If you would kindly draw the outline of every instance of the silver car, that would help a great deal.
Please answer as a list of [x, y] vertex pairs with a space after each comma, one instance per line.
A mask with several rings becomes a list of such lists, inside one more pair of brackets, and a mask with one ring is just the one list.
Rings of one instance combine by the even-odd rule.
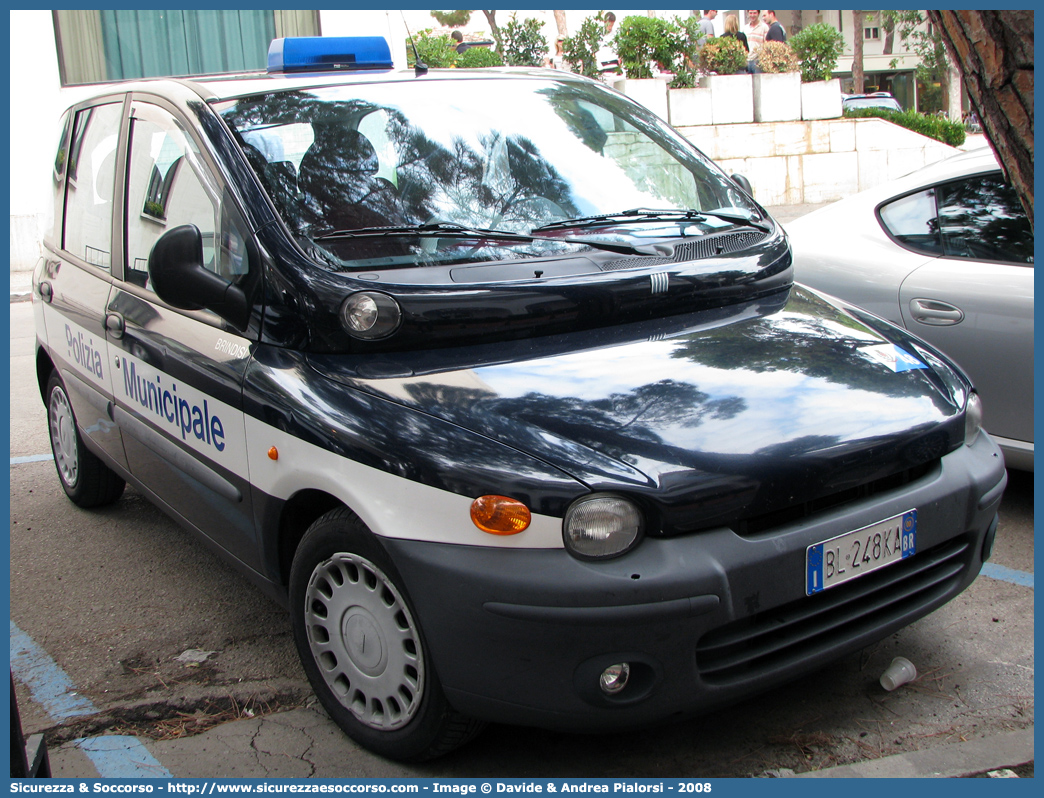
[[787, 224], [793, 248], [796, 280], [823, 292], [848, 300], [900, 325], [943, 350], [965, 370], [981, 394], [985, 409], [985, 427], [1004, 449], [1007, 467], [1033, 471], [1033, 232], [1014, 190], [1006, 183], [993, 153], [986, 148], [952, 157], [891, 182], [830, 205]]

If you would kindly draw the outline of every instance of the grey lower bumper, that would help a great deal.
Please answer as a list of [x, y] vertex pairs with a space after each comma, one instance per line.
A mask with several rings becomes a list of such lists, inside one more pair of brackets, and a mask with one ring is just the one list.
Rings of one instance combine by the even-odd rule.
[[[906, 626], [956, 596], [974, 580], [982, 565], [984, 542], [994, 529], [1006, 475], [998, 448], [983, 434], [975, 444], [947, 455], [936, 470], [901, 489], [824, 513], [810, 520], [744, 538], [725, 528], [669, 539], [648, 538], [624, 557], [599, 563], [577, 561], [563, 550], [513, 550], [382, 539], [404, 580], [447, 697], [458, 710], [478, 718], [567, 730], [590, 730], [646, 724], [737, 700], [814, 670]], [[918, 510], [918, 552], [915, 556], [814, 596], [805, 596], [805, 548], [910, 509]], [[597, 689], [598, 676], [607, 666], [623, 660], [632, 664], [632, 678], [624, 691], [610, 698]]]

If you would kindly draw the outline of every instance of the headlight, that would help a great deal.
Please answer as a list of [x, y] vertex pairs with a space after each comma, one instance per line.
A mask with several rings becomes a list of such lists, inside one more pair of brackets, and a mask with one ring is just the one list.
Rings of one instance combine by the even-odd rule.
[[398, 329], [402, 316], [401, 310], [396, 300], [385, 294], [377, 292], [361, 292], [350, 295], [344, 302], [341, 309], [341, 323], [346, 332], [353, 337], [370, 340], [389, 336]]
[[977, 393], [973, 392], [969, 396], [965, 411], [965, 444], [970, 446], [974, 443], [982, 427], [983, 411], [981, 400]]
[[608, 558], [624, 553], [634, 546], [640, 537], [644, 525], [641, 512], [631, 501], [619, 496], [603, 494], [587, 496], [577, 501], [568, 509], [563, 521], [563, 535], [566, 548], [572, 554], [581, 558]]

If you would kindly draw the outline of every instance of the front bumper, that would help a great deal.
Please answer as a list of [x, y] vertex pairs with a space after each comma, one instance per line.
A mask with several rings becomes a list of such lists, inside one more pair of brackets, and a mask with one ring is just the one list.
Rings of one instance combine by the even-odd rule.
[[[727, 527], [674, 538], [648, 538], [626, 556], [603, 562], [581, 562], [561, 550], [513, 550], [382, 539], [405, 583], [424, 633], [431, 659], [451, 703], [462, 713], [488, 720], [574, 731], [634, 726], [701, 711], [748, 696], [811, 671], [904, 627], [956, 596], [976, 578], [983, 561], [984, 540], [993, 534], [1006, 476], [998, 447], [984, 434], [974, 444], [947, 455], [924, 477], [899, 489], [828, 511], [804, 521], [742, 538]], [[917, 555], [811, 597], [805, 596], [805, 551], [808, 546], [911, 509], [918, 510]], [[616, 696], [605, 696], [597, 687], [598, 676], [609, 664], [630, 661], [633, 673], [627, 687]]]

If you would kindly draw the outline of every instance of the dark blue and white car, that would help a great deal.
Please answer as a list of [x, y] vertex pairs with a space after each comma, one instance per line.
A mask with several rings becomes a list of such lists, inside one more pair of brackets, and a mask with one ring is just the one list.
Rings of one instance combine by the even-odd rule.
[[771, 688], [891, 634], [954, 597], [972, 582], [991, 550], [1006, 476], [998, 448], [979, 428], [981, 405], [967, 377], [935, 349], [886, 321], [792, 283], [791, 251], [783, 231], [736, 182], [651, 113], [598, 83], [557, 71], [394, 71], [383, 40], [276, 41], [269, 74], [107, 85], [64, 115], [53, 171], [54, 219], [34, 281], [39, 375], [59, 477], [71, 500], [85, 508], [115, 502], [127, 481], [288, 606], [304, 668], [323, 705], [352, 738], [387, 757], [416, 760], [449, 751], [491, 720], [567, 730], [623, 728], [679, 717]]

